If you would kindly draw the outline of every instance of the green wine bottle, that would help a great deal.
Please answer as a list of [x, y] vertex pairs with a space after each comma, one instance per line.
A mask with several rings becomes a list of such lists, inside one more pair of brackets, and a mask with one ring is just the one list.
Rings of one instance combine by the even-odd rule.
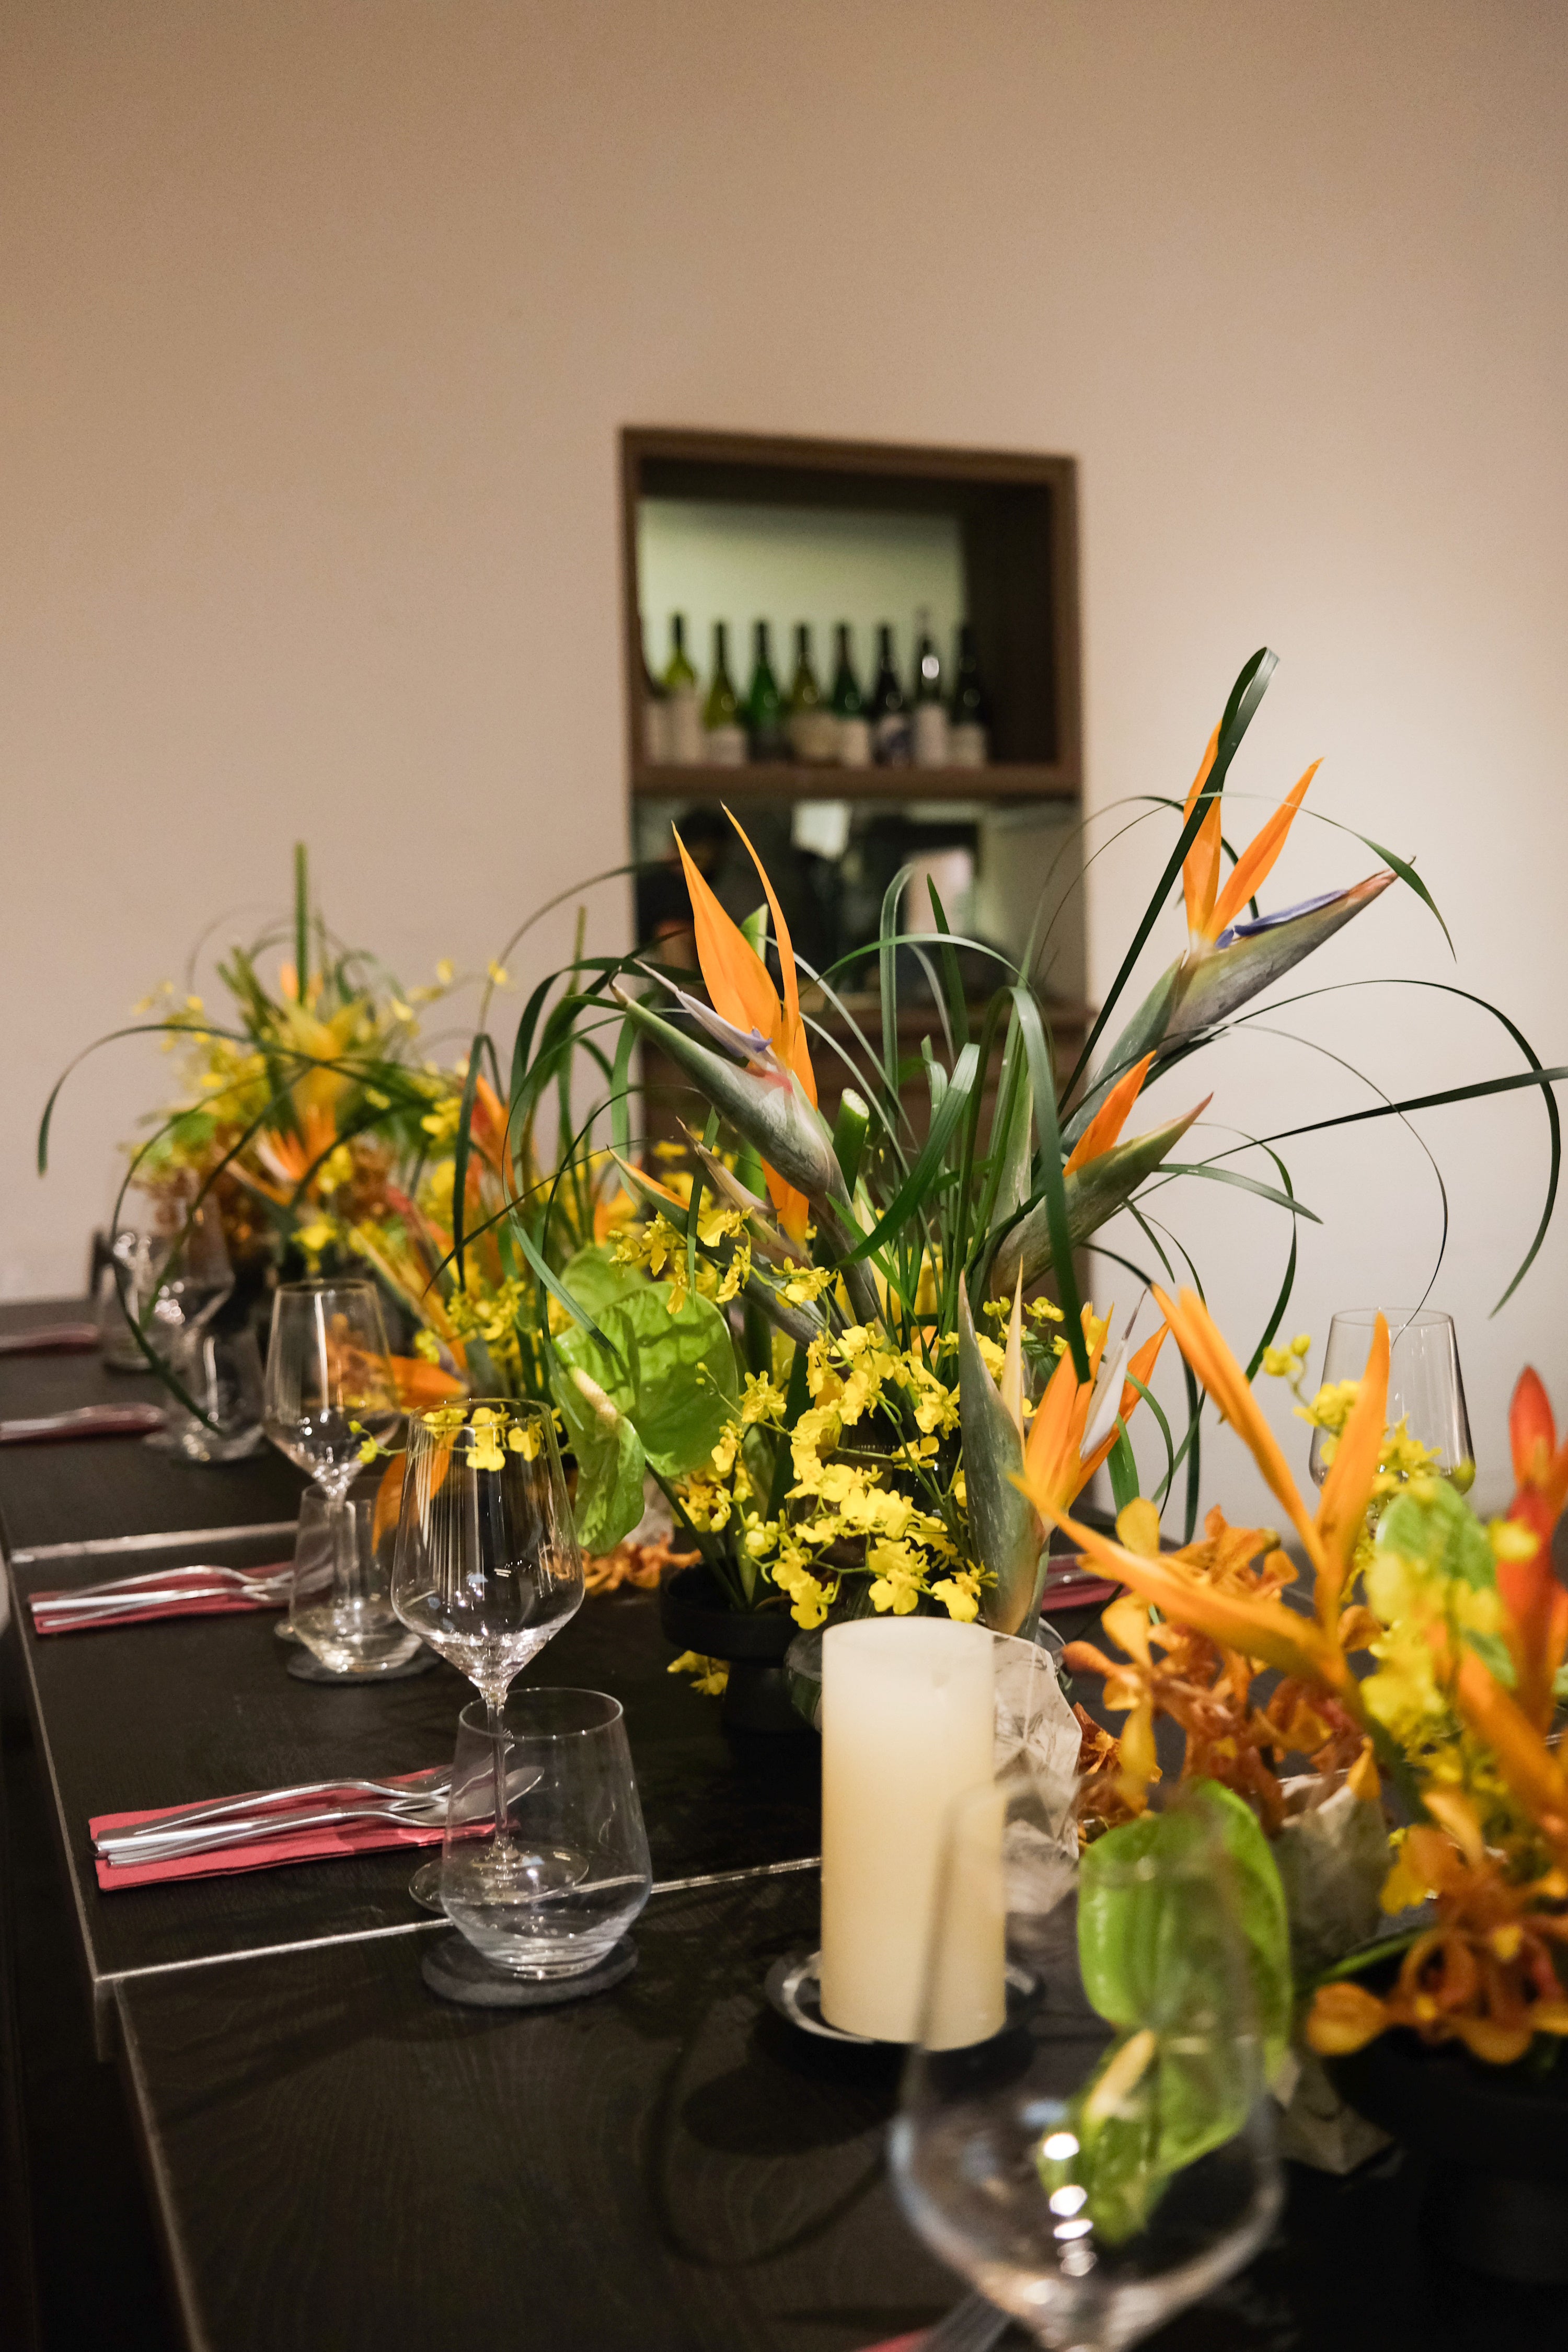
[[918, 615], [919, 629], [912, 681], [912, 758], [918, 767], [930, 768], [945, 766], [948, 760], [948, 719], [942, 698], [940, 657], [929, 625], [929, 614], [923, 607]]
[[802, 764], [817, 765], [831, 761], [837, 753], [837, 729], [830, 711], [825, 706], [812, 660], [810, 625], [800, 623], [795, 630], [795, 664], [789, 701], [788, 735], [792, 756]]
[[754, 664], [744, 711], [752, 762], [780, 762], [786, 757], [787, 744], [784, 731], [783, 698], [771, 662], [768, 622], [760, 620], [754, 624]]
[[959, 627], [953, 688], [949, 709], [949, 759], [953, 766], [978, 767], [985, 764], [989, 755], [989, 709], [976, 657], [973, 625], [966, 622]]
[[870, 731], [859, 683], [854, 667], [850, 625], [841, 622], [837, 626], [836, 667], [831, 698], [831, 709], [837, 730], [836, 758], [840, 765], [861, 768], [870, 761]]
[[909, 765], [910, 756], [910, 723], [908, 705], [894, 661], [892, 627], [885, 623], [879, 627], [879, 662], [868, 709], [873, 760], [879, 765]]
[[665, 671], [668, 757], [674, 764], [697, 764], [704, 758], [697, 675], [685, 651], [685, 616], [678, 613], [671, 616], [671, 654]]
[[713, 625], [713, 658], [711, 680], [702, 716], [708, 763], [724, 766], [738, 766], [745, 763], [747, 747], [739, 698], [728, 669], [727, 623], [717, 620]]

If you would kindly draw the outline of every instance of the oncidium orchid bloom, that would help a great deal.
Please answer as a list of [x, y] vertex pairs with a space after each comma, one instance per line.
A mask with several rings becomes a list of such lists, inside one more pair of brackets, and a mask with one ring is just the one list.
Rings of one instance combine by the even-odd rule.
[[1231, 1591], [1195, 1580], [1177, 1557], [1152, 1558], [1072, 1519], [1047, 1483], [1026, 1465], [1024, 1488], [1043, 1516], [1063, 1528], [1078, 1548], [1166, 1616], [1193, 1626], [1226, 1648], [1262, 1660], [1290, 1676], [1328, 1689], [1357, 1723], [1365, 1723], [1364, 1710], [1339, 1635], [1341, 1602], [1378, 1468], [1384, 1437], [1389, 1364], [1387, 1323], [1379, 1314], [1358, 1401], [1344, 1428], [1315, 1514], [1309, 1512], [1246, 1377], [1200, 1297], [1184, 1288], [1174, 1302], [1156, 1286], [1153, 1295], [1183, 1353], [1223, 1416], [1243, 1440], [1303, 1546], [1315, 1577], [1315, 1619], [1309, 1619], [1272, 1598]]
[[[720, 902], [676, 835], [692, 908], [700, 970], [712, 1006], [724, 1020], [752, 1036], [759, 1047], [771, 1047], [777, 1063], [792, 1073], [814, 1107], [818, 1094], [800, 1007], [798, 982], [790, 931], [769, 877], [745, 831], [729, 810], [725, 811], [755, 866], [770, 910], [784, 987], [782, 1004], [764, 963]], [[805, 1241], [807, 1219], [806, 1196], [764, 1164], [764, 1177], [781, 1224], [795, 1242]], [[773, 1075], [762, 1062], [752, 1066], [763, 1077]]]
[[[1200, 957], [1213, 948], [1264, 883], [1281, 852], [1297, 813], [1321, 762], [1314, 761], [1236, 862], [1229, 877], [1221, 887], [1222, 816], [1220, 798], [1214, 798], [1184, 862], [1183, 879], [1191, 954]], [[1184, 804], [1184, 822], [1189, 820], [1211, 772], [1219, 740], [1216, 727]]]

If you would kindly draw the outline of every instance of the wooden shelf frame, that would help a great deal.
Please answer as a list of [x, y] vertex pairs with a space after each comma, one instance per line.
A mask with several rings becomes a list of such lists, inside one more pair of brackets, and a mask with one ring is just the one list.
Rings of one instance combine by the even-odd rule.
[[[1081, 789], [1081, 704], [1076, 460], [1061, 456], [638, 426], [623, 428], [620, 451], [623, 549], [623, 647], [629, 784], [635, 796], [754, 799], [1077, 800]], [[833, 768], [783, 763], [728, 768], [652, 765], [644, 758], [642, 716], [643, 648], [637, 581], [637, 518], [640, 500], [649, 495], [698, 497], [794, 506], [956, 513], [963, 530], [971, 613], [983, 646], [1002, 654], [1015, 707], [1015, 731], [1049, 740], [1049, 758], [1004, 760], [982, 768]], [[1006, 584], [1027, 572], [1037, 577], [1032, 611]]]

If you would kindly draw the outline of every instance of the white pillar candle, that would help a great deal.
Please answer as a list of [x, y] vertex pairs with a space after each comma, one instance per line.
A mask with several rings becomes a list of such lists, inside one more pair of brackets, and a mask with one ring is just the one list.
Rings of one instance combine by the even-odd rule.
[[[945, 1827], [955, 1797], [993, 1779], [994, 1704], [993, 1635], [982, 1627], [931, 1618], [864, 1619], [830, 1628], [824, 1636], [822, 1660], [823, 1778], [821, 2002], [825, 2020], [842, 2030], [901, 2043], [917, 2035], [932, 1903]], [[977, 1975], [1000, 1977], [994, 1922], [977, 1917], [974, 1960]]]

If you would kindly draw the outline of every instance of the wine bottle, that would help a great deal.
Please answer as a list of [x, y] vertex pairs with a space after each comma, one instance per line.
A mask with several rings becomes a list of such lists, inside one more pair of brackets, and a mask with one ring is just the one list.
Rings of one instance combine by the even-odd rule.
[[748, 736], [750, 759], [753, 762], [777, 762], [787, 757], [783, 699], [771, 662], [768, 622], [760, 620], [754, 624], [754, 664], [745, 707], [745, 723]]
[[708, 763], [723, 766], [740, 766], [745, 763], [747, 748], [739, 699], [728, 669], [727, 624], [717, 620], [713, 625], [713, 658], [711, 680], [702, 716]]
[[812, 659], [810, 625], [800, 622], [795, 630], [795, 664], [789, 701], [788, 735], [793, 758], [805, 764], [818, 765], [832, 761], [837, 753], [837, 725], [824, 702]]
[[638, 618], [638, 636], [641, 678], [642, 745], [645, 762], [652, 767], [666, 764], [669, 758], [667, 699], [662, 683], [655, 677], [647, 660], [646, 638], [640, 613]]
[[870, 761], [870, 732], [858, 680], [853, 665], [850, 625], [842, 622], [837, 625], [837, 657], [831, 700], [831, 710], [837, 731], [836, 757], [841, 766], [865, 767]]
[[929, 625], [929, 613], [922, 607], [918, 615], [919, 629], [912, 680], [912, 753], [914, 764], [923, 768], [941, 767], [948, 764], [948, 718], [942, 698], [940, 658]]
[[665, 673], [668, 758], [674, 764], [697, 764], [704, 758], [697, 675], [685, 652], [685, 616], [678, 613], [671, 616], [671, 653]]
[[958, 630], [953, 688], [949, 708], [949, 760], [953, 766], [978, 767], [985, 764], [989, 755], [989, 708], [980, 676], [972, 625], [965, 621]]
[[868, 710], [873, 761], [879, 765], [909, 765], [910, 757], [910, 722], [908, 703], [894, 664], [892, 627], [885, 623], [879, 627], [879, 663]]

